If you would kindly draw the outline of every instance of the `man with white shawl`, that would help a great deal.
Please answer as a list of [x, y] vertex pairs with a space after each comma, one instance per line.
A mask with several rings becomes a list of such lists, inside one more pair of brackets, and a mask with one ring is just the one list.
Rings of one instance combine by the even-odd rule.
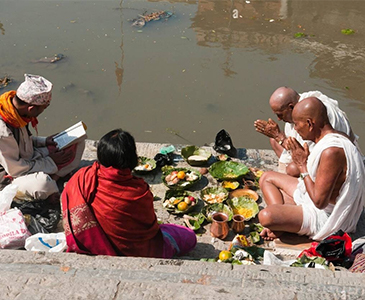
[[284, 132], [281, 132], [277, 123], [270, 119], [269, 121], [257, 120], [254, 124], [257, 131], [270, 137], [270, 143], [273, 149], [279, 158], [279, 169], [285, 168], [284, 172], [295, 177], [299, 176], [299, 172], [292, 163], [292, 159], [290, 153], [286, 150], [287, 138], [289, 137], [293, 137], [298, 140], [301, 145], [307, 142], [310, 152], [314, 145], [311, 141], [304, 141], [296, 131], [294, 128], [292, 117], [292, 111], [296, 104], [309, 97], [317, 97], [326, 106], [328, 118], [330, 123], [335, 130], [346, 133], [359, 149], [356, 138], [351, 128], [349, 121], [345, 112], [340, 109], [336, 100], [332, 99], [318, 91], [312, 91], [300, 94], [288, 87], [280, 87], [271, 95], [269, 102], [272, 109], [279, 119], [285, 122]]
[[310, 154], [308, 144], [304, 143], [304, 148], [295, 138], [289, 137], [287, 143], [287, 148], [291, 153], [293, 161], [300, 172], [300, 179], [288, 175], [276, 172], [265, 172], [260, 179], [260, 184], [267, 207], [259, 213], [259, 221], [265, 228], [260, 235], [265, 239], [271, 240], [281, 235], [282, 232], [291, 232], [306, 235], [315, 240], [321, 240], [340, 229], [346, 232], [354, 232], [365, 202], [365, 189], [364, 185], [365, 171], [362, 156], [358, 150], [346, 135], [334, 129], [329, 122], [325, 105], [314, 96], [303, 100], [294, 107], [292, 115], [295, 129], [303, 139], [313, 141], [315, 145]]

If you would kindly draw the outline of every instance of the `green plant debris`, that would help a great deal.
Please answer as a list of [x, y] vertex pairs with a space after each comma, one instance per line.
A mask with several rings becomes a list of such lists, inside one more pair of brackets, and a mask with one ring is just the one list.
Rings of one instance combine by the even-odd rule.
[[345, 35], [350, 35], [355, 33], [356, 32], [352, 29], [351, 29], [347, 28], [349, 29], [343, 29], [342, 28], [341, 33]]

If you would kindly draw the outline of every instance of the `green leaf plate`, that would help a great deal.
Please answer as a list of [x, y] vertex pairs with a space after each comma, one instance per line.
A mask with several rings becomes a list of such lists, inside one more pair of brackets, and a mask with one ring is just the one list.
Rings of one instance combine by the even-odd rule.
[[218, 161], [213, 164], [209, 169], [209, 173], [215, 178], [219, 180], [236, 180], [242, 177], [251, 171], [249, 169], [245, 164], [232, 161]]

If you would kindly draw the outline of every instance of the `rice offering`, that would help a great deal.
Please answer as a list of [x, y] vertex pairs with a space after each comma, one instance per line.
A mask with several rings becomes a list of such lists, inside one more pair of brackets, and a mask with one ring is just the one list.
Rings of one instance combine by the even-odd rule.
[[151, 163], [147, 162], [144, 164], [142, 164], [135, 167], [135, 170], [138, 171], [151, 171], [154, 167]]
[[227, 197], [226, 193], [222, 192], [220, 193], [216, 193], [218, 194], [213, 193], [207, 194], [203, 196], [203, 200], [211, 204], [215, 203], [219, 203], [223, 202], [226, 198]]

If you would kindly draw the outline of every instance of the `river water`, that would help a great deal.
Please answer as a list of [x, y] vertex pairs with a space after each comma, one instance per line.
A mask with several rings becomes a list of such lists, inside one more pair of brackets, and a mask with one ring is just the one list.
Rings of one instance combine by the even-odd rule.
[[[253, 125], [255, 119], [275, 118], [268, 105], [268, 98], [277, 87], [287, 85], [300, 92], [318, 90], [339, 101], [340, 107], [346, 111], [356, 134], [360, 137], [360, 146], [365, 149], [364, 117], [365, 109], [365, 1], [315, 1], [301, 0], [261, 1], [188, 0], [154, 1], [130, 0], [120, 1], [66, 1], [0, 0], [0, 76], [9, 75], [14, 81], [0, 92], [16, 88], [23, 80], [23, 73], [43, 75], [54, 84], [52, 105], [40, 116], [39, 133], [47, 135], [61, 130], [81, 120], [87, 124], [89, 138], [98, 139], [109, 130], [120, 127], [131, 132], [139, 142], [153, 142], [202, 145], [214, 142], [216, 133], [223, 128], [229, 132], [235, 146], [249, 148], [270, 148], [267, 138], [255, 132]], [[175, 13], [167, 20], [151, 21], [142, 28], [131, 27], [131, 20], [137, 18], [139, 14], [155, 12], [164, 9]], [[41, 63], [36, 60], [62, 53], [66, 57], [56, 63]], [[342, 34], [341, 29], [352, 29], [356, 33], [349, 35]]]

